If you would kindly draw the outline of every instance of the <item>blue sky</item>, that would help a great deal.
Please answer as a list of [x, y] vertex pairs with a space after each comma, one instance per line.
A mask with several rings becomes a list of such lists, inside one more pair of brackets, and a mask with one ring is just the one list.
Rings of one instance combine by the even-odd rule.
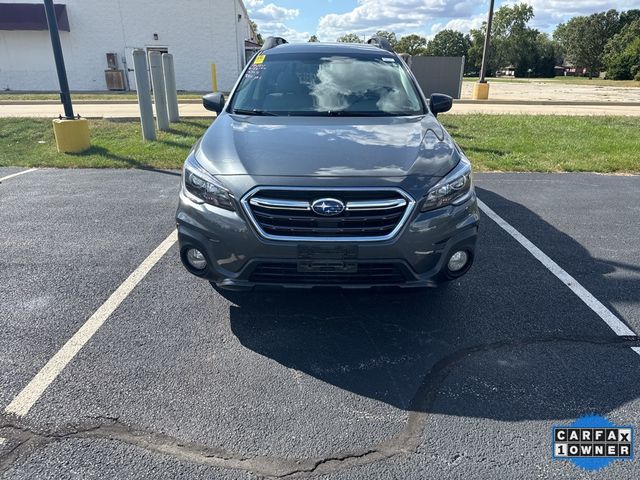
[[[317, 34], [321, 41], [335, 41], [338, 36], [352, 32], [366, 37], [378, 30], [390, 30], [400, 34], [417, 33], [430, 38], [442, 29], [451, 28], [465, 32], [480, 25], [485, 18], [488, 7], [488, 0], [244, 0], [251, 17], [258, 25], [264, 36], [275, 35], [283, 36], [290, 41], [306, 41], [311, 34]], [[536, 17], [533, 23], [535, 27], [543, 31], [551, 32], [556, 25], [576, 15], [583, 15], [614, 8], [621, 10], [640, 8], [640, 0], [527, 0], [533, 6]], [[501, 5], [517, 3], [517, 0], [496, 0], [496, 8]]]

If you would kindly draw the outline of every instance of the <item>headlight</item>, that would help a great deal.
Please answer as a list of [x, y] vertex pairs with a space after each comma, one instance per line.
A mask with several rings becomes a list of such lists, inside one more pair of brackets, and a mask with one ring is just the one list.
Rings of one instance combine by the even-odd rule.
[[454, 204], [460, 204], [466, 201], [472, 195], [472, 171], [470, 162], [466, 158], [462, 158], [458, 164], [452, 171], [427, 193], [421, 208], [422, 212], [429, 211], [449, 205]]
[[197, 162], [194, 156], [190, 155], [184, 164], [183, 175], [183, 185], [186, 196], [193, 201], [197, 203], [205, 203], [234, 212], [235, 208], [232, 195], [221, 183], [203, 169], [201, 165]]

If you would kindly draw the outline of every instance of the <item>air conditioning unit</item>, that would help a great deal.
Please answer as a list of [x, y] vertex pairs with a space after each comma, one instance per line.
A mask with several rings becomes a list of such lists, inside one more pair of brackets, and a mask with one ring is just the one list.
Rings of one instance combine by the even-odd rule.
[[108, 90], [113, 91], [122, 91], [126, 90], [126, 85], [125, 83], [124, 70], [110, 69], [105, 71], [105, 77]]

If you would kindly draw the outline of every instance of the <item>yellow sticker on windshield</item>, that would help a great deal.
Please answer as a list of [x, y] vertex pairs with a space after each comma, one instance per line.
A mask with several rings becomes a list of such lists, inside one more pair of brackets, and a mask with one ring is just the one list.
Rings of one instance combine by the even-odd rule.
[[254, 64], [262, 64], [264, 61], [266, 57], [265, 55], [258, 55], [255, 59]]

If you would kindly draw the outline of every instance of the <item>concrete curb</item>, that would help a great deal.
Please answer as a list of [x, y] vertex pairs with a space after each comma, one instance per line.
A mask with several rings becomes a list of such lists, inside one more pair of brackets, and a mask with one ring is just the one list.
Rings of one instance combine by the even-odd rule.
[[540, 106], [610, 106], [631, 107], [640, 106], [640, 102], [628, 102], [606, 101], [598, 102], [576, 101], [544, 101], [536, 100], [532, 101], [524, 100], [479, 100], [459, 99], [454, 101], [455, 104], [489, 105], [507, 105]]
[[[73, 105], [121, 105], [138, 104], [137, 100], [74, 100]], [[9, 101], [0, 100], [0, 106], [7, 105], [17, 106], [22, 105], [27, 105], [31, 106], [36, 105], [59, 105], [61, 101], [55, 100], [43, 100], [39, 101], [37, 100]], [[202, 99], [179, 99], [179, 103], [186, 104], [202, 104]]]

